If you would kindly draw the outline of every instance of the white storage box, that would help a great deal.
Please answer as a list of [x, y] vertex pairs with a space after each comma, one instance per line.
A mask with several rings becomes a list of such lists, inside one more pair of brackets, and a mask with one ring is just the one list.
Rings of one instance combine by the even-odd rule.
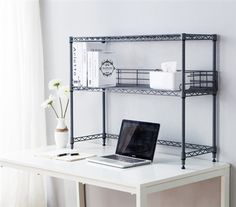
[[167, 90], [180, 90], [181, 80], [182, 80], [181, 77], [182, 77], [181, 74], [183, 73], [179, 72], [170, 72], [156, 71], [152, 71], [154, 72], [150, 72], [150, 88], [156, 89]]

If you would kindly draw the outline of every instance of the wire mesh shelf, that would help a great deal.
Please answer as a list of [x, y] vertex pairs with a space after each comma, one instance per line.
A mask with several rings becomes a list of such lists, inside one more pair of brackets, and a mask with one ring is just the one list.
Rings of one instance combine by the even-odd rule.
[[205, 146], [204, 148], [199, 148], [199, 149], [194, 151], [186, 152], [186, 158], [197, 156], [206, 154], [211, 153], [212, 153], [214, 148], [209, 146]]
[[179, 34], [169, 34], [149, 35], [140, 35], [120, 36], [107, 36], [87, 37], [71, 37], [71, 40], [69, 41], [76, 42], [104, 42], [102, 43], [109, 42], [135, 42], [142, 41], [140, 42], [147, 41], [172, 41], [191, 40], [216, 40], [217, 36], [214, 34], [190, 34], [183, 33]]
[[[194, 144], [190, 143], [185, 143], [185, 147], [188, 149], [192, 149], [195, 151], [192, 151], [186, 152], [186, 158], [187, 158], [191, 157], [205, 154], [210, 153], [214, 152], [213, 151], [213, 147], [205, 145]], [[174, 147], [182, 147], [182, 143], [180, 142], [174, 141], [160, 140], [159, 140], [158, 139], [157, 144], [162, 145]]]
[[178, 96], [182, 95], [179, 93], [181, 92], [180, 90], [178, 91], [160, 90], [152, 89], [147, 86], [148, 87], [142, 86], [144, 87], [127, 86], [116, 86], [118, 87], [109, 88], [108, 90], [109, 92], [118, 93], [134, 94], [149, 95], [153, 95], [170, 96]]
[[103, 90], [103, 88], [98, 88], [84, 87], [73, 86], [73, 91], [80, 91], [95, 92], [102, 92]]
[[217, 35], [215, 34], [185, 34], [185, 40], [209, 40], [216, 41], [217, 39]]
[[74, 142], [86, 141], [91, 140], [103, 138], [103, 134], [102, 133], [100, 134], [86, 135], [87, 136], [74, 137]]
[[[98, 88], [80, 87], [73, 87], [73, 90], [83, 91], [98, 92], [105, 90], [109, 92], [118, 93], [136, 94], [151, 95], [172, 96], [176, 96], [181, 97], [182, 93], [181, 84], [179, 90], [163, 90], [150, 88], [149, 83], [149, 72], [154, 71], [160, 71], [156, 69], [117, 69], [117, 83], [115, 87]], [[185, 89], [185, 94], [187, 97], [196, 96], [209, 95], [213, 94], [217, 92], [217, 80], [218, 76], [217, 72], [213, 71], [193, 70], [186, 70], [185, 74], [186, 78]]]
[[[209, 153], [212, 153], [214, 148], [206, 145], [193, 144], [189, 143], [185, 143], [186, 148], [191, 149], [193, 149], [193, 151], [186, 152], [186, 158], [192, 157]], [[103, 138], [103, 134], [101, 133], [99, 134], [88, 135], [86, 136], [76, 137], [74, 138], [74, 142], [86, 141], [91, 140], [97, 139], [101, 139]], [[181, 142], [165, 140], [159, 140], [161, 139], [157, 140], [157, 144], [160, 145], [168, 146], [173, 147], [182, 147], [182, 143]], [[119, 135], [106, 133], [105, 136], [106, 139], [113, 139], [117, 140]]]

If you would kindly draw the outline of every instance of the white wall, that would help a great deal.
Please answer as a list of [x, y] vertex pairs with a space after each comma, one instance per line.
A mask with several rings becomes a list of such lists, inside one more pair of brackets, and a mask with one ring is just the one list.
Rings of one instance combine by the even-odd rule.
[[[45, 72], [45, 86], [51, 78], [59, 77], [68, 83], [69, 75], [69, 51], [68, 36], [81, 36], [143, 34], [180, 33], [184, 32], [195, 33], [220, 33], [219, 56], [218, 66], [220, 73], [220, 84], [218, 108], [219, 112], [218, 123], [220, 160], [232, 163], [231, 194], [236, 192], [235, 170], [236, 160], [234, 147], [236, 143], [234, 139], [234, 129], [236, 121], [236, 94], [234, 90], [236, 86], [235, 58], [236, 46], [236, 29], [235, 25], [236, 13], [236, 3], [232, 1], [181, 1], [177, 0], [161, 1], [115, 1], [94, 0], [87, 1], [77, 0], [41, 0], [41, 12], [44, 42]], [[144, 96], [117, 94], [112, 94], [108, 97], [109, 131], [117, 133], [121, 118], [129, 118], [160, 122], [162, 124], [160, 137], [172, 137], [176, 139], [180, 139], [180, 100], [172, 97]], [[173, 206], [186, 207], [212, 207], [220, 206], [217, 197], [219, 193], [219, 183], [217, 179], [207, 182], [185, 187], [171, 191], [164, 192], [150, 198], [150, 205], [166, 207]], [[187, 133], [188, 141], [206, 144], [211, 144], [211, 97], [197, 97], [187, 100]], [[180, 66], [180, 56], [175, 56], [180, 50], [178, 43], [159, 43], [155, 46], [158, 50], [154, 53], [154, 45], [138, 45], [139, 50], [134, 50], [133, 45], [127, 45], [126, 52], [128, 59], [123, 63], [136, 64], [145, 64], [156, 67], [163, 61], [169, 58], [177, 60]], [[81, 135], [98, 131], [100, 127], [101, 115], [101, 98], [100, 94], [85, 93], [76, 97], [77, 110], [74, 115], [78, 117], [77, 133]], [[89, 186], [87, 190], [88, 207], [110, 207], [113, 201], [116, 207], [122, 201], [122, 206], [134, 206], [134, 197], [130, 195]], [[54, 179], [48, 179], [49, 206], [75, 206], [75, 189], [72, 182], [64, 182]], [[194, 42], [187, 45], [187, 67], [206, 68], [211, 65], [211, 46], [207, 43], [199, 43], [200, 47]], [[53, 130], [56, 122], [48, 112], [47, 124], [48, 143], [53, 143]], [[231, 197], [232, 207], [236, 206], [236, 198]], [[203, 195], [201, 202], [197, 199]], [[145, 53], [141, 53], [145, 47]], [[206, 157], [210, 159], [210, 155]]]

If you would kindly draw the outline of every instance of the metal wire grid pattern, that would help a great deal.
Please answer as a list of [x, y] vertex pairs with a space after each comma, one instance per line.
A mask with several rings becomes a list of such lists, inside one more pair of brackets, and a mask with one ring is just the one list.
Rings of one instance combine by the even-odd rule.
[[199, 149], [194, 151], [188, 152], [186, 152], [186, 158], [192, 157], [205, 154], [212, 153], [213, 151], [213, 147], [205, 147], [207, 148]]
[[[176, 147], [182, 147], [182, 143], [180, 142], [175, 141], [161, 140], [157, 140], [157, 143], [160, 145], [164, 145]], [[210, 146], [196, 144], [186, 143], [185, 144], [186, 148], [193, 149], [206, 149]]]
[[118, 135], [114, 134], [110, 134], [106, 133], [106, 138], [111, 139], [118, 139]]
[[[112, 87], [110, 88], [106, 88], [105, 90], [109, 92], [118, 93], [134, 94], [147, 95], [153, 95], [170, 96], [181, 97], [181, 90], [177, 91], [158, 90], [153, 89], [149, 88], [141, 88], [123, 87]], [[198, 96], [209, 95], [214, 93], [214, 91], [209, 89], [205, 89], [205, 91], [198, 91], [191, 89], [190, 89], [186, 91], [186, 96], [189, 97], [194, 96]], [[74, 87], [74, 91], [80, 91], [97, 92], [101, 92], [104, 90], [101, 88], [94, 88], [78, 87]]]
[[128, 42], [147, 41], [174, 41], [181, 40], [181, 35], [179, 34], [164, 34], [162, 35], [143, 35], [125, 36], [110, 36], [92, 37], [73, 37], [73, 42], [123, 42], [130, 41]]
[[141, 88], [123, 87], [125, 88], [119, 87], [115, 87], [113, 88], [109, 88], [108, 90], [109, 92], [118, 93], [135, 94], [150, 95], [154, 95], [171, 96], [180, 96], [180, 90], [178, 91], [173, 91], [161, 90], [157, 90], [149, 88], [150, 89]]
[[186, 93], [186, 97], [198, 96], [211, 95], [215, 93], [214, 91], [208, 89], [207, 91], [203, 92], [197, 92], [187, 91]]
[[[155, 71], [152, 69], [117, 69], [117, 87], [98, 88], [78, 87], [73, 87], [73, 90], [77, 91], [81, 91], [100, 92], [104, 90], [115, 93], [137, 94], [150, 95], [174, 96], [182, 97], [181, 90], [161, 90], [149, 88], [149, 77], [147, 77], [150, 71]], [[217, 72], [210, 71], [192, 70], [188, 70], [185, 72], [188, 81], [186, 81], [186, 87], [185, 93], [187, 97], [196, 96], [208, 95], [213, 94], [217, 92], [217, 79], [218, 75]]]
[[186, 73], [189, 80], [190, 81], [186, 82], [186, 86], [190, 86], [191, 87], [203, 89], [208, 88], [216, 89], [217, 87], [217, 79], [218, 75], [217, 71], [213, 71], [195, 70], [188, 70], [184, 73]]
[[[185, 73], [185, 88], [187, 92], [190, 88], [190, 90], [195, 92], [204, 91], [202, 92], [213, 90], [215, 90], [217, 85], [217, 76], [218, 78], [217, 72], [209, 70], [185, 70], [184, 75]], [[158, 75], [160, 73], [161, 75], [161, 70], [159, 69], [120, 69], [116, 68], [117, 74], [117, 86], [140, 87], [146, 86], [145, 87], [145, 88], [149, 88], [150, 82], [150, 77], [149, 73], [154, 71], [156, 71]], [[182, 75], [180, 70], [178, 70], [178, 74], [175, 75]], [[181, 90], [181, 84], [178, 89]]]
[[90, 140], [103, 138], [103, 134], [94, 134], [92, 135], [82, 136], [78, 137], [74, 137], [74, 142], [86, 141]]
[[122, 69], [116, 68], [116, 72], [117, 78], [116, 77], [117, 85], [125, 85], [125, 84], [129, 85], [133, 85], [137, 87], [138, 86], [144, 85], [149, 86], [149, 76], [150, 72], [157, 71], [157, 69], [143, 69], [145, 68], [139, 69]]
[[217, 35], [215, 34], [185, 34], [185, 40], [215, 40], [216, 42], [217, 38]]
[[[185, 143], [186, 148], [193, 149], [194, 149], [194, 151], [186, 152], [186, 156], [187, 158], [191, 157], [205, 154], [210, 153], [213, 151], [213, 147], [208, 146], [204, 145], [194, 144], [189, 143]], [[74, 138], [74, 142], [86, 141], [91, 140], [103, 138], [103, 134], [101, 133], [102, 134], [97, 134], [85, 136], [77, 137]], [[157, 140], [157, 144], [167, 146], [176, 147], [180, 147], [182, 146], [182, 142], [163, 140]], [[106, 139], [118, 139], [118, 135], [106, 133]]]
[[[73, 87], [73, 90], [76, 91], [80, 91], [97, 92], [102, 92], [103, 90], [104, 89], [109, 92], [116, 93], [136, 94], [149, 95], [154, 95], [171, 96], [181, 96], [180, 92], [181, 92], [180, 90], [178, 91], [157, 90], [149, 88], [130, 87], [119, 87], [101, 88], [97, 88], [79, 87]], [[198, 95], [202, 95], [202, 92], [201, 94], [195, 93], [194, 94]]]
[[103, 90], [103, 88], [94, 88], [84, 87], [80, 87], [74, 86], [73, 89], [73, 91], [80, 91], [95, 92], [102, 92]]
[[123, 36], [110, 36], [90, 37], [71, 37], [71, 41], [74, 42], [125, 42], [130, 41], [128, 42], [147, 41], [172, 41], [191, 40], [216, 40], [216, 37], [218, 37], [214, 34], [187, 34], [183, 33], [181, 34], [170, 34], [150, 35], [143, 35]]

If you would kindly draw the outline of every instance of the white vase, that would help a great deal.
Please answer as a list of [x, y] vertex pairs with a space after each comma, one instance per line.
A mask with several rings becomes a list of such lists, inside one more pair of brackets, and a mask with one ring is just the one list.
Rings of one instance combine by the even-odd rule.
[[63, 148], [67, 147], [68, 141], [68, 129], [65, 123], [65, 119], [63, 118], [58, 118], [57, 121], [57, 125], [56, 127], [54, 136], [56, 145], [59, 148]]

